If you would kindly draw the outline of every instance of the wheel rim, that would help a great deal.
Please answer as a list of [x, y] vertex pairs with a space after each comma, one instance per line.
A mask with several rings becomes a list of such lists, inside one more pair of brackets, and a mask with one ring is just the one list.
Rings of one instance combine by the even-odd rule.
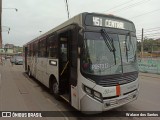
[[55, 83], [53, 85], [53, 92], [54, 94], [58, 94], [58, 85], [59, 84]]

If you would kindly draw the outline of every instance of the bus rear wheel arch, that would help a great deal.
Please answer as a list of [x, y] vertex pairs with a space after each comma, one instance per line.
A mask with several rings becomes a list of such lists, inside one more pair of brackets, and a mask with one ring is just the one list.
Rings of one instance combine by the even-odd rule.
[[49, 85], [50, 91], [54, 96], [56, 99], [59, 99], [59, 88], [56, 78], [52, 75], [51, 74], [49, 81]]

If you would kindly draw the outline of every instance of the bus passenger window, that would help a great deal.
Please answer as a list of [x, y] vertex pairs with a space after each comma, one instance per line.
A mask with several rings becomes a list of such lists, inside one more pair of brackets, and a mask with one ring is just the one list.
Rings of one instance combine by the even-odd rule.
[[47, 55], [48, 57], [52, 57], [56, 58], [57, 56], [57, 44], [58, 46], [57, 40], [55, 35], [52, 36], [47, 39]]

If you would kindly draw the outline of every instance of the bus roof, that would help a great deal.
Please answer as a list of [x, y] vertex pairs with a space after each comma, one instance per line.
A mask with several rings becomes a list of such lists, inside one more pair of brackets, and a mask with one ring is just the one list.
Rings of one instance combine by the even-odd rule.
[[83, 25], [82, 21], [83, 22], [82, 18], [83, 19], [84, 18], [85, 20], [85, 16], [88, 15], [94, 15], [103, 16], [111, 18], [117, 19], [131, 23], [134, 23], [132, 21], [125, 19], [124, 18], [109, 14], [97, 13], [92, 13], [85, 12], [81, 13], [71, 18], [58, 26], [39, 36], [40, 37], [37, 37], [34, 39], [28, 42], [23, 46], [25, 46], [30, 43], [37, 41], [37, 40], [42, 38], [46, 36], [51, 34], [52, 33], [61, 29], [69, 25], [73, 24], [77, 24], [82, 27]]
[[77, 24], [82, 25], [82, 23], [81, 18], [83, 13], [81, 13], [71, 18], [58, 26], [52, 29], [38, 37], [25, 44], [24, 46], [35, 41], [44, 37], [47, 35], [51, 34], [52, 33], [65, 27], [69, 25], [79, 23]]

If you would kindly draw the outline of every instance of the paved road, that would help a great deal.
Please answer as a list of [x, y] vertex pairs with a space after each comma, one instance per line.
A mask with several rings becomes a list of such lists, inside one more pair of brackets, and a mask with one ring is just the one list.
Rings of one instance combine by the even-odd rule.
[[[53, 119], [72, 120], [82, 120], [86, 119], [93, 120], [113, 120], [111, 119], [118, 120], [131, 120], [129, 119], [138, 120], [149, 120], [151, 119], [160, 120], [160, 118], [148, 118], [150, 117], [144, 118], [144, 117], [139, 118], [137, 117], [133, 118], [129, 117], [129, 118], [125, 117], [125, 118], [118, 117], [118, 118], [114, 117], [114, 118], [101, 117], [100, 118], [101, 114], [98, 115], [98, 117], [92, 117], [92, 116], [88, 118], [77, 117], [72, 112], [70, 113], [74, 116], [72, 117], [66, 117], [64, 113], [61, 111], [73, 111], [74, 109], [68, 104], [64, 101], [63, 100], [57, 101], [49, 92], [47, 88], [35, 80], [33, 79], [28, 78], [28, 77], [25, 73], [22, 65], [15, 65], [11, 66], [9, 62], [10, 61], [6, 61], [5, 65], [1, 66], [0, 64], [0, 111], [60, 111], [59, 113], [64, 117], [57, 117]], [[144, 73], [140, 73], [139, 80], [140, 78], [140, 92], [138, 100], [123, 106], [116, 109], [114, 110], [117, 111], [121, 110], [124, 111], [160, 111], [160, 93], [159, 95], [160, 89], [160, 75], [148, 74]], [[37, 118], [37, 120], [49, 120], [54, 118]], [[0, 120], [2, 119], [4, 118], [0, 118]], [[17, 118], [12, 119], [13, 120]], [[102, 113], [103, 114], [106, 112]]]

